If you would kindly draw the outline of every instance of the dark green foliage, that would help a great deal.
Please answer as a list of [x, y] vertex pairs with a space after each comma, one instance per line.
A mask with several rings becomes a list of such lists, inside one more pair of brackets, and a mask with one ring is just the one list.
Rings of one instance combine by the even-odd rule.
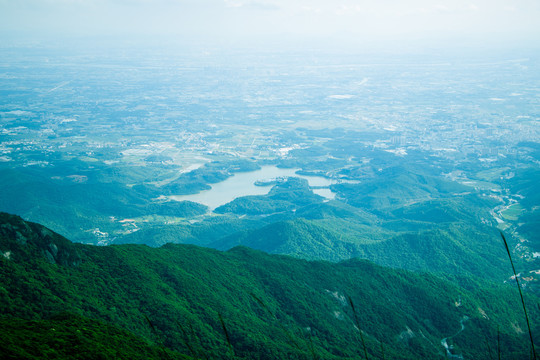
[[[208, 210], [205, 206], [190, 202], [167, 202], [151, 200], [159, 194], [146, 192], [150, 187], [130, 187], [113, 181], [119, 175], [110, 174], [111, 178], [106, 182], [96, 179], [104, 175], [95, 169], [80, 169], [75, 167], [67, 169], [52, 169], [48, 171], [38, 171], [29, 168], [17, 169], [2, 169], [0, 200], [2, 210], [19, 214], [31, 219], [39, 219], [48, 226], [65, 235], [73, 235], [73, 240], [86, 241], [92, 237], [85, 231], [96, 228], [106, 229], [111, 226], [111, 215], [118, 218], [127, 217], [135, 217], [149, 215], [161, 215], [183, 217], [189, 217], [204, 214]], [[79, 182], [72, 180], [77, 178], [65, 178], [64, 175], [69, 176], [75, 174], [86, 177]], [[50, 179], [53, 175], [59, 179]]]
[[0, 347], [0, 358], [5, 359], [89, 359], [123, 359], [127, 360], [136, 359], [188, 359], [188, 357], [164, 348], [151, 344], [139, 337], [129, 332], [107, 323], [86, 318], [82, 316], [68, 313], [61, 313], [46, 319], [36, 320], [27, 320], [8, 318], [0, 318], [0, 332], [2, 336], [2, 341]]
[[402, 166], [393, 166], [373, 173], [375, 176], [358, 184], [352, 184], [346, 183], [333, 185], [332, 187], [338, 194], [340, 198], [346, 199], [347, 203], [361, 208], [374, 209], [381, 211], [397, 206], [402, 206], [406, 204], [429, 199], [435, 197], [448, 196], [452, 193], [464, 192], [472, 190], [469, 187], [426, 174], [422, 171], [414, 172], [410, 168]]
[[222, 214], [227, 213], [255, 215], [271, 214], [281, 212], [290, 211], [295, 208], [294, 204], [285, 200], [274, 200], [265, 196], [245, 196], [236, 199], [215, 209], [214, 212]]
[[322, 197], [313, 193], [309, 188], [307, 180], [290, 176], [286, 181], [275, 186], [271, 190], [268, 195], [269, 198], [273, 200], [280, 200], [287, 201], [299, 207], [322, 201]]
[[77, 246], [68, 240], [46, 228], [37, 224], [23, 221], [19, 217], [4, 213], [0, 213], [0, 246], [4, 254], [9, 253], [8, 258], [11, 260], [24, 262], [38, 254], [52, 264], [57, 264], [65, 266], [78, 266], [81, 262], [81, 252]]
[[524, 235], [534, 246], [535, 250], [536, 249], [540, 248], [540, 232], [537, 230], [540, 229], [540, 208], [537, 208], [532, 211], [520, 217], [520, 221], [517, 230], [520, 234]]
[[518, 276], [516, 272], [509, 247], [503, 232], [500, 232], [501, 236], [504, 243], [505, 248], [507, 252], [508, 256], [514, 275], [518, 289], [521, 301], [523, 308], [526, 321], [529, 335], [531, 344], [531, 349], [534, 359], [536, 360], [537, 357], [532, 333], [529, 319], [521, 287]]
[[540, 177], [540, 169], [533, 167], [521, 169], [519, 168], [515, 176], [508, 180], [508, 185], [512, 193], [518, 194], [524, 197], [521, 202], [521, 204], [529, 209], [531, 209], [540, 203], [540, 193], [538, 190], [538, 180]]
[[365, 359], [368, 360], [369, 358], [364, 338], [362, 331], [362, 328], [358, 319], [358, 315], [355, 308], [354, 303], [351, 297], [349, 296], [347, 297], [348, 301], [351, 308], [353, 312], [353, 316], [356, 327], [356, 329], [359, 333], [361, 340], [362, 347], [364, 352]]
[[489, 209], [496, 206], [495, 202], [480, 198], [474, 195], [463, 196], [448, 198], [436, 199], [416, 202], [409, 205], [400, 207], [391, 212], [395, 219], [437, 224], [454, 222], [459, 222], [475, 224], [481, 223], [483, 219], [490, 219]]
[[271, 224], [258, 229], [236, 233], [211, 244], [211, 246], [220, 249], [227, 249], [239, 245], [247, 246], [251, 248], [261, 250], [273, 254], [285, 254], [307, 259], [322, 259], [336, 261], [350, 258], [354, 251], [354, 245], [339, 240], [339, 234], [327, 230], [309, 221], [301, 219], [288, 221], [271, 223]]
[[162, 189], [166, 194], [175, 195], [182, 195], [195, 194], [207, 190], [211, 189], [211, 186], [203, 181], [190, 180], [180, 183], [176, 182], [172, 182]]
[[168, 243], [181, 243], [194, 244], [206, 246], [215, 242], [219, 239], [235, 233], [260, 226], [260, 222], [254, 220], [223, 217], [211, 217], [191, 224], [173, 225], [165, 225], [149, 227], [127, 235], [122, 237], [114, 242], [116, 244], [145, 244], [151, 246], [158, 247]]
[[[413, 228], [414, 222], [401, 223], [401, 232], [392, 233], [381, 230], [378, 234], [374, 231], [375, 227], [371, 225], [369, 233], [365, 224], [370, 222], [368, 217], [352, 217], [348, 219], [327, 218], [311, 220], [299, 219], [273, 222], [265, 226], [229, 235], [209, 244], [213, 247], [224, 250], [238, 245], [242, 245], [274, 254], [284, 254], [312, 260], [317, 259], [336, 261], [357, 257], [369, 259], [382, 265], [413, 270], [431, 271], [458, 274], [462, 273], [495, 279], [503, 279], [507, 272], [498, 265], [505, 259], [504, 249], [500, 245], [498, 232], [485, 225], [473, 225], [469, 222], [439, 223], [437, 227], [429, 226], [425, 222], [417, 228]], [[426, 215], [425, 220], [430, 220]]]
[[182, 217], [193, 217], [205, 214], [208, 209], [203, 205], [190, 202], [162, 201], [157, 199], [160, 195], [175, 194], [191, 194], [211, 188], [208, 184], [220, 182], [236, 172], [257, 170], [258, 165], [253, 162], [245, 160], [209, 163], [201, 168], [182, 175], [177, 179], [158, 188], [154, 183], [176, 176], [178, 168], [162, 169], [156, 166], [124, 166], [120, 164], [110, 166], [100, 162], [89, 163], [76, 159], [55, 161], [55, 166], [43, 168], [9, 168], [2, 164], [0, 186], [3, 190], [0, 194], [1, 210], [15, 213], [30, 219], [39, 221], [76, 241], [89, 242], [96, 241], [87, 231], [97, 228], [107, 232], [113, 229], [110, 218], [131, 218], [152, 215]]
[[352, 207], [343, 203], [335, 201], [331, 201], [331, 202], [311, 204], [301, 208], [296, 211], [296, 216], [299, 217], [311, 220], [322, 219], [345, 219], [358, 218], [359, 210]]
[[[439, 340], [456, 333], [464, 316], [470, 317], [462, 334], [451, 339], [464, 358], [483, 358], [486, 353], [484, 338], [495, 345], [497, 325], [501, 325], [501, 351], [504, 357], [513, 359], [528, 353], [527, 338], [514, 329], [525, 326], [520, 312], [511, 305], [515, 294], [512, 288], [471, 280], [476, 285], [459, 287], [434, 276], [384, 268], [363, 260], [350, 260], [342, 263], [312, 262], [281, 256], [273, 256], [239, 246], [225, 253], [193, 246], [169, 244], [157, 249], [138, 245], [95, 247], [72, 243], [54, 234], [50, 235], [39, 225], [27, 223], [12, 215], [1, 214], [3, 234], [0, 239], [0, 315], [9, 323], [32, 320], [38, 322], [65, 311], [112, 324], [165, 348], [207, 359], [226, 359], [232, 357], [231, 346], [237, 359], [358, 359], [363, 352], [354, 325], [361, 324], [367, 353], [370, 359], [385, 357], [391, 359], [443, 358], [444, 353]], [[45, 252], [53, 244], [59, 249], [56, 261], [50, 261]], [[113, 338], [110, 343], [103, 342], [103, 347], [115, 347]], [[530, 313], [532, 319], [538, 319], [538, 310]], [[348, 295], [355, 306], [354, 312], [347, 301]], [[40, 342], [26, 346], [40, 349]], [[525, 297], [525, 301], [538, 302], [536, 298]], [[26, 338], [35, 339], [29, 333]]]
[[189, 201], [168, 201], [164, 202], [156, 202], [148, 204], [145, 209], [148, 214], [155, 214], [168, 216], [187, 217], [192, 217], [205, 214], [208, 210], [206, 206], [201, 204]]

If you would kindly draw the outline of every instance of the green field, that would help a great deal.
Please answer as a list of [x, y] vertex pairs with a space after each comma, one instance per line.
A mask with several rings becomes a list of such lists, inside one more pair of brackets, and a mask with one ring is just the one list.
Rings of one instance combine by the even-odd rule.
[[501, 177], [503, 173], [510, 170], [510, 168], [508, 167], [502, 167], [498, 168], [494, 168], [478, 172], [476, 175], [477, 178], [480, 179], [490, 182], [492, 181], [496, 181]]
[[521, 204], [517, 203], [510, 206], [505, 210], [501, 213], [502, 217], [506, 220], [513, 221], [517, 221], [519, 217], [525, 210], [525, 209]]

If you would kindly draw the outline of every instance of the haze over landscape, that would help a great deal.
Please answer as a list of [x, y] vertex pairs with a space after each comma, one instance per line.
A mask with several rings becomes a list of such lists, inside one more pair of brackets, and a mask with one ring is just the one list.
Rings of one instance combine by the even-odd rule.
[[277, 45], [293, 41], [298, 46], [303, 43], [313, 46], [327, 46], [336, 43], [346, 46], [373, 46], [382, 41], [390, 42], [393, 47], [408, 41], [427, 41], [442, 48], [462, 44], [496, 44], [502, 42], [506, 44], [534, 45], [539, 35], [537, 16], [540, 11], [538, 2], [530, 0], [507, 1], [503, 0], [488, 1], [484, 0], [433, 1], [425, 0], [403, 1], [368, 1], [348, 0], [338, 1], [228, 0], [159, 0], [155, 1], [137, 0], [95, 0], [89, 1], [67, 0], [23, 0], [17, 1], [1, 0], [0, 5], [2, 9], [0, 29], [5, 39], [21, 36], [29, 38], [49, 39], [92, 37], [135, 40], [148, 37], [171, 39], [181, 42], [192, 42], [241, 46], [247, 44], [264, 48], [266, 44]]
[[258, 359], [535, 359], [540, 335], [540, 69], [539, 1], [439, 1], [123, 0], [0, 0], [0, 329], [2, 358]]

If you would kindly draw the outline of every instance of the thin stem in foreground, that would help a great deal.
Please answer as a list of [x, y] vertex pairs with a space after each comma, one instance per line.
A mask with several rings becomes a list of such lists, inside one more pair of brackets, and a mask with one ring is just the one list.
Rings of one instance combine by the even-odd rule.
[[351, 297], [349, 296], [348, 295], [348, 300], [353, 312], [354, 317], [355, 321], [355, 325], [356, 325], [360, 334], [361, 342], [363, 347], [364, 353], [366, 360], [368, 360], [369, 359], [367, 349], [365, 342], [360, 325], [357, 313], [353, 302]]
[[502, 231], [500, 231], [501, 236], [502, 238], [508, 255], [512, 268], [519, 292], [523, 308], [528, 329], [529, 333], [533, 357], [536, 360], [537, 358], [534, 345], [532, 333], [529, 320], [521, 288], [517, 274], [515, 270], [514, 264], [512, 259], [510, 250], [509, 249], [508, 244]]

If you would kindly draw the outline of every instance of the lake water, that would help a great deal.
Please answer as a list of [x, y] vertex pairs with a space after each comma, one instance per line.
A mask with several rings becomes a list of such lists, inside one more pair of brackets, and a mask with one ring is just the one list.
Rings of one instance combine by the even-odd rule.
[[[213, 184], [211, 189], [203, 191], [199, 193], [190, 195], [174, 195], [169, 198], [178, 201], [190, 201], [200, 203], [207, 206], [212, 210], [233, 200], [239, 197], [250, 195], [264, 195], [268, 193], [273, 185], [263, 186], [256, 186], [255, 181], [281, 177], [297, 177], [306, 179], [311, 187], [327, 187], [332, 184], [336, 183], [336, 181], [319, 176], [308, 176], [295, 174], [298, 169], [284, 169], [273, 166], [264, 166], [260, 169], [255, 171], [238, 173], [219, 183]], [[328, 199], [332, 199], [335, 195], [327, 188], [313, 189], [313, 192], [322, 196]]]

